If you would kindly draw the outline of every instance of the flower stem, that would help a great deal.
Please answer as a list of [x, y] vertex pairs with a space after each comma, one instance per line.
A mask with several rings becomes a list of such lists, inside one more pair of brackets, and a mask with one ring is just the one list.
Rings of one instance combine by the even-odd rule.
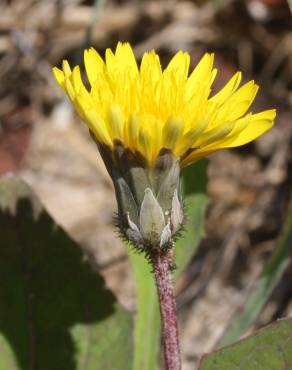
[[162, 333], [164, 352], [165, 366], [166, 370], [181, 370], [181, 362], [179, 345], [177, 321], [176, 304], [171, 276], [171, 251], [164, 251], [160, 250], [152, 253], [151, 257], [157, 289], [159, 298], [161, 315]]

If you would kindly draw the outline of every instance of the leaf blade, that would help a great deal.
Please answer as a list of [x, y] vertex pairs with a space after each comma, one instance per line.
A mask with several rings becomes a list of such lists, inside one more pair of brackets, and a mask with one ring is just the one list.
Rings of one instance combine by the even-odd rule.
[[79, 246], [57, 225], [53, 221], [27, 186], [15, 177], [1, 177], [0, 182], [0, 222], [1, 226], [0, 243], [0, 325], [0, 368], [14, 370], [59, 370], [102, 370], [106, 368], [128, 370], [132, 351], [132, 342], [131, 338], [132, 322], [131, 315], [120, 306], [115, 297], [105, 286], [102, 277], [90, 270], [89, 266], [85, 264]]
[[136, 297], [137, 305], [136, 309], [137, 313], [134, 335], [135, 349], [134, 355], [133, 370], [152, 370], [156, 369], [159, 349], [160, 331], [160, 324], [159, 307], [155, 284], [153, 278], [150, 264], [142, 254], [139, 254], [132, 249], [128, 249], [128, 253], [135, 278], [136, 286]]
[[199, 366], [199, 370], [253, 370], [286, 370], [292, 368], [292, 319], [284, 319], [274, 323], [260, 330], [248, 337], [227, 347], [218, 350], [203, 357]]

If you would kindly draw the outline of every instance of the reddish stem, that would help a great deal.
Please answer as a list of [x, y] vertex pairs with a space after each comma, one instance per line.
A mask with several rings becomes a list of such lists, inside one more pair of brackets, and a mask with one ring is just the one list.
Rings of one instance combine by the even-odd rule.
[[171, 276], [171, 260], [169, 252], [160, 251], [152, 254], [151, 256], [157, 288], [160, 304], [161, 319], [162, 327], [162, 336], [164, 348], [164, 354], [166, 370], [181, 370], [181, 362], [179, 345], [177, 321], [176, 304]]

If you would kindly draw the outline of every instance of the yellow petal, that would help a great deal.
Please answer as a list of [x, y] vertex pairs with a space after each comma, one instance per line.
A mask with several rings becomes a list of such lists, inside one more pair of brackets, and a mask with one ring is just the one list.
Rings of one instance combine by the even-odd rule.
[[107, 48], [105, 53], [106, 67], [108, 74], [108, 75], [112, 77], [111, 75], [115, 72], [116, 66], [116, 61], [115, 56], [111, 49]]
[[122, 67], [125, 71], [126, 67], [131, 69], [131, 72], [136, 73], [138, 72], [138, 68], [135, 56], [132, 48], [129, 43], [124, 43], [118, 42], [116, 50], [115, 55], [121, 67]]
[[138, 150], [150, 165], [151, 162], [152, 156], [152, 139], [150, 134], [148, 130], [146, 128], [141, 125], [139, 130], [138, 143], [137, 148]]
[[205, 147], [210, 144], [216, 142], [225, 137], [231, 132], [234, 126], [234, 122], [225, 122], [219, 126], [209, 130], [208, 131], [203, 133], [198, 139], [195, 144], [196, 146]]
[[229, 105], [230, 109], [229, 110], [229, 114], [224, 118], [231, 121], [236, 119], [244, 115], [252, 103], [257, 93], [259, 86], [254, 83], [254, 81], [250, 81], [244, 85], [238, 90], [228, 99], [226, 101], [224, 106]]
[[66, 78], [65, 81], [64, 86], [67, 94], [71, 100], [72, 101], [74, 101], [76, 94], [76, 93], [71, 82], [69, 78]]
[[111, 105], [109, 108], [108, 115], [108, 130], [109, 128], [110, 135], [113, 141], [116, 139], [121, 141], [122, 142], [123, 142], [123, 138], [124, 118], [122, 112], [119, 106], [115, 105]]
[[63, 71], [56, 67], [52, 68], [53, 72], [55, 78], [57, 82], [64, 91], [64, 87], [65, 77]]
[[85, 87], [81, 78], [80, 68], [79, 66], [75, 66], [71, 75], [70, 79], [72, 83], [72, 85], [75, 91], [78, 92], [81, 90], [79, 89], [85, 89]]
[[69, 77], [71, 74], [71, 69], [69, 64], [67, 60], [63, 60], [62, 65], [62, 67], [65, 77]]
[[81, 89], [76, 95], [74, 101], [75, 107], [82, 119], [85, 119], [85, 113], [88, 109], [89, 110], [93, 109], [94, 104], [88, 91], [84, 88], [85, 89]]
[[242, 77], [241, 72], [236, 72], [227, 83], [221, 90], [210, 99], [210, 101], [212, 101], [218, 104], [219, 105], [223, 104], [232, 94], [237, 88], [239, 85]]
[[96, 111], [94, 109], [90, 109], [85, 111], [86, 122], [94, 135], [99, 142], [111, 147], [112, 147], [112, 141], [109, 134], [103, 121]]
[[137, 146], [137, 142], [139, 133], [140, 120], [137, 114], [131, 114], [128, 120], [127, 125], [127, 131], [125, 127], [125, 135], [128, 135], [128, 144], [129, 148], [133, 149], [134, 151]]
[[141, 116], [140, 121], [139, 132], [137, 144], [138, 151], [144, 156], [149, 164], [150, 165], [153, 163], [161, 149], [161, 139], [162, 133], [161, 126], [162, 128], [161, 122], [158, 122], [155, 117], [151, 116]]
[[193, 163], [198, 161], [200, 159], [206, 157], [215, 151], [216, 150], [196, 150], [196, 149], [181, 161], [181, 166], [182, 168], [187, 166]]
[[88, 79], [91, 86], [94, 86], [95, 83], [98, 78], [99, 74], [103, 73], [104, 69], [104, 62], [97, 51], [93, 48], [84, 51], [84, 60], [85, 68]]
[[163, 138], [162, 147], [168, 148], [169, 149], [173, 149], [182, 135], [182, 134], [184, 130], [184, 122], [182, 118], [174, 117], [170, 117], [166, 123], [165, 124], [163, 130]]
[[174, 55], [174, 56], [169, 63], [164, 72], [174, 72], [176, 77], [178, 77], [182, 80], [184, 80], [187, 78], [188, 74], [190, 61], [190, 57], [188, 53], [180, 51]]
[[149, 52], [147, 52], [143, 55], [140, 68], [140, 74], [142, 81], [143, 79], [146, 84], [153, 84], [157, 83], [157, 81], [161, 79], [162, 73], [159, 56], [153, 51]]
[[204, 146], [204, 150], [217, 150], [223, 147], [224, 147], [235, 140], [238, 136], [247, 126], [250, 122], [251, 118], [251, 114], [246, 115], [246, 116], [231, 123], [232, 127], [231, 131], [226, 135], [221, 137], [218, 141], [214, 141]]
[[201, 59], [189, 77], [186, 84], [186, 98], [187, 100], [191, 98], [198, 87], [198, 85], [200, 81], [204, 82], [209, 81], [210, 78], [213, 65], [214, 58], [214, 54], [212, 54], [206, 53]]
[[273, 110], [267, 110], [257, 114], [251, 115], [250, 121], [246, 128], [242, 130], [234, 140], [227, 144], [222, 144], [221, 148], [234, 147], [240, 146], [250, 142], [262, 135], [272, 127], [276, 114], [276, 110], [272, 109]]
[[252, 115], [252, 119], [253, 121], [262, 120], [269, 120], [274, 121], [274, 120], [276, 116], [276, 109], [269, 109], [271, 110], [266, 110]]
[[218, 71], [216, 68], [214, 68], [211, 73], [211, 75], [209, 85], [211, 86], [213, 83], [217, 75]]
[[198, 80], [202, 80], [207, 76], [209, 75], [212, 69], [214, 61], [214, 54], [205, 53], [194, 69], [189, 78], [189, 82], [192, 83]]
[[162, 122], [160, 122], [154, 117], [150, 117], [152, 118], [148, 120], [148, 131], [150, 132], [151, 138], [151, 164], [154, 162], [158, 155], [158, 154], [163, 146], [162, 143]]
[[174, 151], [174, 152], [177, 156], [181, 156], [182, 155], [195, 145], [195, 142], [204, 131], [208, 125], [208, 119], [201, 119], [195, 126], [182, 136], [177, 145]]

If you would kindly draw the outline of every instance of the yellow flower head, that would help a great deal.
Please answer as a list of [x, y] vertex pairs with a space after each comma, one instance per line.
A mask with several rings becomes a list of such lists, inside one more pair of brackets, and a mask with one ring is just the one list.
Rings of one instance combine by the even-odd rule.
[[206, 53], [202, 58], [193, 71], [189, 74], [190, 57], [188, 53], [180, 51], [176, 53], [166, 68], [162, 70], [158, 54], [153, 51], [144, 54], [140, 66], [138, 66], [132, 49], [129, 43], [118, 43], [115, 52], [108, 48], [105, 53], [105, 60], [92, 48], [84, 52], [85, 67], [90, 86], [88, 90], [82, 81], [79, 66], [74, 67], [73, 72], [67, 61], [63, 61], [62, 71], [57, 68], [53, 69], [56, 80], [67, 94], [81, 117], [86, 123], [100, 145], [112, 149], [117, 143], [121, 143], [135, 155], [142, 157], [150, 168], [163, 148], [169, 149], [180, 162], [181, 168], [219, 149], [243, 145], [257, 138], [272, 127], [276, 113], [274, 109], [254, 114], [248, 112], [259, 88], [252, 80], [239, 88], [241, 73], [237, 72], [217, 94], [211, 96], [211, 88], [217, 72], [213, 65], [214, 55]]

